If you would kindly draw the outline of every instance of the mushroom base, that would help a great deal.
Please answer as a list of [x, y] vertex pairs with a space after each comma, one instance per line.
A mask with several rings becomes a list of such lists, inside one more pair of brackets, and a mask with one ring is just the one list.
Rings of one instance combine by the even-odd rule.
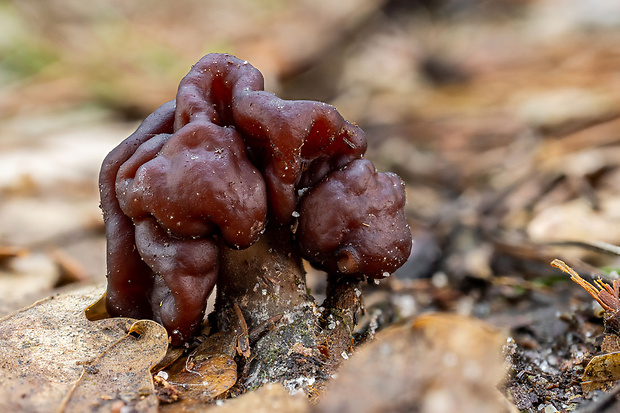
[[286, 228], [268, 228], [259, 241], [246, 250], [221, 249], [220, 267], [215, 308], [217, 326], [220, 331], [238, 331], [238, 323], [230, 322], [237, 306], [240, 310], [247, 328], [250, 347], [249, 357], [240, 357], [238, 385], [246, 389], [255, 388], [270, 382], [281, 382], [292, 391], [302, 389], [311, 397], [316, 396], [341, 362], [348, 357], [354, 347], [353, 330], [358, 312], [362, 309], [361, 294], [358, 288], [359, 281], [328, 276], [327, 299], [320, 307], [307, 290], [302, 261], [291, 248], [290, 233]]

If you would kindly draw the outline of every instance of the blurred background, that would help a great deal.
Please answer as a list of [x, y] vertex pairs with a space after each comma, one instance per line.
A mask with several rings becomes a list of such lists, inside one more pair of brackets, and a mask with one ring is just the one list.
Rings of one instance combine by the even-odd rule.
[[594, 0], [286, 0], [125, 1], [117, 0], [0, 0], [0, 316], [67, 284], [98, 282], [105, 280], [103, 224], [98, 206], [97, 175], [103, 157], [132, 131], [154, 108], [174, 97], [179, 80], [200, 57], [209, 52], [229, 52], [255, 65], [266, 78], [266, 89], [286, 98], [322, 100], [334, 104], [345, 117], [365, 129], [370, 142], [369, 156], [382, 171], [395, 171], [407, 182], [407, 210], [415, 240], [412, 258], [389, 282], [400, 294], [395, 306], [405, 318], [426, 302], [408, 294], [426, 283], [444, 291], [435, 290], [425, 305], [488, 316], [495, 305], [493, 293], [516, 300], [540, 286], [556, 282], [548, 263], [557, 256], [592, 275], [617, 266], [615, 255], [592, 251], [597, 242], [620, 243], [620, 1]]

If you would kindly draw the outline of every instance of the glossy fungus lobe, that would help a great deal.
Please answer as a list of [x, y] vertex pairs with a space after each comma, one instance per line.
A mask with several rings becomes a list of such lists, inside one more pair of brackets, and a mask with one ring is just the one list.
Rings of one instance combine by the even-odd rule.
[[228, 244], [237, 248], [247, 247], [256, 241], [265, 224], [267, 209], [265, 187], [260, 173], [247, 158], [245, 146], [241, 136], [232, 128], [219, 126], [206, 122], [191, 122], [170, 135], [159, 135], [141, 146], [120, 169], [116, 181], [116, 190], [121, 208], [125, 214], [135, 219], [151, 216], [163, 227], [172, 234], [183, 237], [199, 237], [213, 234], [217, 229]]
[[372, 163], [364, 158], [352, 162], [340, 170], [330, 173], [327, 178], [306, 194], [300, 203], [299, 214], [298, 241], [302, 256], [320, 268], [332, 273], [384, 278], [403, 264], [409, 255], [411, 248], [411, 236], [404, 214], [405, 193], [404, 185], [397, 175], [389, 173], [377, 173]]
[[287, 101], [263, 90], [263, 76], [248, 63], [226, 54], [211, 54], [202, 58], [181, 81], [175, 100], [164, 104], [145, 120], [141, 126], [105, 158], [100, 175], [101, 203], [106, 224], [108, 277], [107, 307], [110, 315], [154, 319], [166, 326], [174, 344], [182, 344], [192, 337], [203, 318], [207, 299], [218, 278], [220, 252], [222, 248], [245, 249], [255, 243], [268, 228], [294, 228], [298, 218], [299, 227], [290, 233], [290, 246], [315, 265], [328, 271], [355, 276], [383, 277], [403, 263], [408, 254], [411, 240], [403, 212], [404, 198], [403, 184], [396, 175], [377, 173], [370, 161], [362, 159], [367, 147], [363, 130], [346, 120], [331, 105], [309, 101]]

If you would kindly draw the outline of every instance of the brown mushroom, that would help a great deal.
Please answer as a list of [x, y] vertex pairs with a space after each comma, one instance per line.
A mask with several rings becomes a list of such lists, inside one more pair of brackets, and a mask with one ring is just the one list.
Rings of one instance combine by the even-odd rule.
[[[315, 330], [320, 317], [315, 301], [306, 291], [302, 257], [332, 275], [350, 277], [353, 285], [364, 277], [383, 278], [405, 262], [411, 247], [411, 236], [404, 213], [404, 183], [394, 174], [377, 173], [371, 162], [363, 158], [367, 143], [363, 130], [343, 118], [333, 107], [319, 102], [283, 100], [263, 90], [262, 74], [251, 65], [228, 54], [211, 54], [203, 57], [180, 83], [177, 98], [156, 110], [135, 132], [108, 155], [101, 169], [100, 184], [108, 247], [108, 284], [107, 307], [110, 315], [153, 318], [165, 325], [175, 345], [190, 341], [203, 319], [207, 299], [217, 281], [216, 328], [226, 331], [226, 312], [234, 307], [241, 310], [251, 330], [277, 317], [283, 329], [292, 328], [293, 320], [302, 320], [308, 331], [301, 335], [278, 333], [297, 348], [309, 348], [307, 355], [318, 352], [320, 336]], [[277, 358], [262, 356], [260, 341], [253, 346], [254, 363], [285, 363]], [[329, 303], [343, 303], [330, 297]]]

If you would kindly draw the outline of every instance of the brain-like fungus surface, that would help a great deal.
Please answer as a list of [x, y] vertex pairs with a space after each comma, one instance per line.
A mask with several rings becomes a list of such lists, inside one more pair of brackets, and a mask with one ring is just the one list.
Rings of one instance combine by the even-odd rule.
[[137, 130], [110, 153], [103, 162], [100, 177], [101, 202], [106, 225], [108, 278], [107, 307], [110, 315], [154, 319], [166, 327], [174, 344], [181, 344], [193, 337], [203, 318], [207, 299], [218, 280], [220, 252], [222, 248], [243, 249], [251, 247], [269, 227], [287, 228], [293, 250], [315, 266], [330, 273], [356, 277], [383, 278], [405, 263], [410, 251], [411, 237], [404, 213], [404, 185], [398, 176], [390, 173], [378, 173], [372, 163], [364, 158], [366, 139], [362, 130], [342, 117], [334, 107], [320, 102], [283, 100], [264, 90], [262, 74], [248, 63], [226, 54], [211, 54], [202, 58], [180, 83], [176, 99], [163, 105], [147, 118]]

